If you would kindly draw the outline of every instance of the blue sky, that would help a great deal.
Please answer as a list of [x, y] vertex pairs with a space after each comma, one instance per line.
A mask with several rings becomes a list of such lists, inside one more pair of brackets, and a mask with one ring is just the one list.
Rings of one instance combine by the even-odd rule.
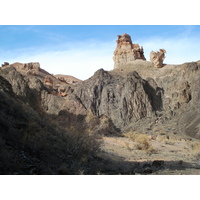
[[54, 74], [65, 74], [72, 75], [83, 80], [87, 79], [94, 74], [94, 72], [100, 68], [104, 68], [106, 70], [111, 70], [114, 65], [112, 58], [116, 45], [117, 36], [127, 32], [131, 37], [133, 42], [143, 46], [146, 59], [149, 60], [149, 54], [152, 50], [156, 51], [163, 47], [167, 52], [165, 62], [169, 64], [179, 64], [187, 62], [200, 60], [199, 45], [200, 47], [200, 26], [186, 25], [188, 26], [164, 25], [109, 25], [37, 25], [14, 25], [0, 25], [0, 62], [2, 63], [6, 61], [11, 63], [18, 62], [40, 62], [42, 68]]

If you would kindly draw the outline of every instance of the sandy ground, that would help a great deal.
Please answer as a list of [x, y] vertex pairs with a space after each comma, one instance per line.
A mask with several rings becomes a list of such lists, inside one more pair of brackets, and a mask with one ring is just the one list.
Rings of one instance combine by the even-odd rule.
[[200, 174], [200, 155], [198, 150], [199, 142], [183, 139], [182, 140], [176, 139], [158, 138], [148, 139], [151, 146], [151, 151], [147, 150], [141, 150], [137, 149], [134, 141], [129, 138], [125, 137], [103, 137], [103, 142], [101, 147], [102, 151], [101, 156], [108, 161], [107, 168], [103, 170], [106, 174], [108, 172], [111, 174], [162, 174], [168, 175], [173, 174], [188, 174], [195, 175]]

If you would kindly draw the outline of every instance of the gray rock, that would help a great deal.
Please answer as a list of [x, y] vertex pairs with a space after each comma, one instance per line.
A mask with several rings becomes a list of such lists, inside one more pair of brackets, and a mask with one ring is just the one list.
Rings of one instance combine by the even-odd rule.
[[[130, 123], [138, 120], [145, 117], [151, 117], [155, 115], [155, 109], [157, 109], [152, 100], [152, 95], [148, 90], [150, 86], [146, 81], [141, 78], [136, 71], [131, 72], [124, 77], [119, 75], [112, 76], [109, 72], [100, 69], [95, 73], [93, 77], [83, 82], [75, 89], [74, 93], [79, 97], [86, 108], [92, 110], [93, 113], [98, 116], [105, 115], [109, 117], [113, 122], [116, 127], [121, 129]], [[154, 87], [150, 89], [154, 92]]]

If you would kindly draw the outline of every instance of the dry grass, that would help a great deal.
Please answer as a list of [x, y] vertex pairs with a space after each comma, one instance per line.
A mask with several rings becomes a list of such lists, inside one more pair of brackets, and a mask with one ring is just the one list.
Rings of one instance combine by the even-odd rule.
[[200, 142], [198, 141], [191, 141], [191, 143], [190, 144], [193, 151], [199, 151], [200, 149]]
[[124, 134], [124, 136], [129, 138], [133, 143], [134, 141], [134, 147], [138, 150], [142, 150], [147, 152], [145, 153], [153, 153], [157, 151], [153, 148], [153, 147], [150, 141], [150, 139], [148, 135], [144, 134], [137, 134], [132, 131], [128, 131], [130, 132]]
[[156, 141], [166, 143], [164, 144], [174, 145], [178, 140], [176, 137], [163, 135], [159, 135], [156, 137]]
[[200, 141], [188, 141], [188, 143], [191, 147], [191, 153], [192, 157], [197, 158], [195, 159], [199, 159], [200, 157]]

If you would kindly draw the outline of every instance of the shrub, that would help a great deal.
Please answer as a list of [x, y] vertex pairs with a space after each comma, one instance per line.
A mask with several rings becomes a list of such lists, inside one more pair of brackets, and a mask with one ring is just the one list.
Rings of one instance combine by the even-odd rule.
[[151, 146], [151, 144], [150, 144], [148, 136], [141, 134], [139, 134], [136, 138], [136, 148], [139, 150], [146, 150], [150, 148]]
[[129, 139], [135, 143], [135, 145], [134, 145], [137, 150], [143, 150], [147, 152], [148, 153], [153, 153], [157, 151], [153, 148], [151, 143], [150, 142], [149, 136], [145, 134], [139, 134], [132, 132], [134, 131], [129, 131], [129, 132], [124, 134], [124, 136], [129, 138]]
[[199, 159], [200, 157], [200, 142], [198, 141], [191, 141], [189, 142], [190, 141], [186, 141], [190, 143], [189, 144], [191, 147], [191, 151], [192, 149], [191, 154], [195, 159]]

